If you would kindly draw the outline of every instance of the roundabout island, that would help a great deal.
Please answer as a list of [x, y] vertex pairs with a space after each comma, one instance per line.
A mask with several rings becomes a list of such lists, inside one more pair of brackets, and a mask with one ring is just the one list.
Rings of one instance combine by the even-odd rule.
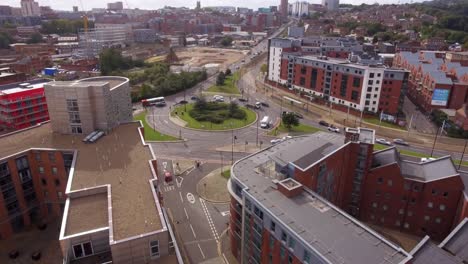
[[176, 117], [185, 122], [185, 128], [210, 131], [223, 131], [237, 129], [249, 126], [257, 120], [257, 114], [253, 111], [237, 104], [233, 102], [229, 103], [219, 102], [209, 102], [202, 100], [196, 102], [178, 106], [173, 109], [171, 113], [171, 117]]

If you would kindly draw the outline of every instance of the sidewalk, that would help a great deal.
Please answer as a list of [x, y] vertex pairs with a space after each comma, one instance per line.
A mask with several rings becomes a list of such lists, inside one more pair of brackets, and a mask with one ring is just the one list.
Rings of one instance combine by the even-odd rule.
[[218, 246], [218, 253], [223, 259], [226, 264], [237, 264], [239, 263], [232, 253], [231, 250], [230, 243], [229, 230], [229, 226], [220, 236], [220, 238]]
[[[254, 143], [250, 143], [246, 145], [244, 144], [234, 144], [234, 146], [233, 148], [231, 144], [215, 148], [214, 150], [216, 151], [227, 152], [231, 152], [231, 151], [243, 153], [254, 153], [259, 151], [260, 149], [261, 151], [260, 145], [256, 146], [254, 141]], [[263, 146], [264, 144], [266, 146], [268, 142], [263, 142]]]
[[226, 203], [230, 201], [230, 197], [229, 193], [227, 189], [227, 185], [228, 179], [222, 176], [220, 172], [230, 169], [230, 166], [224, 166], [224, 167], [216, 169], [211, 172], [200, 180], [197, 184], [196, 189], [199, 196], [204, 199], [210, 202], [217, 203]]

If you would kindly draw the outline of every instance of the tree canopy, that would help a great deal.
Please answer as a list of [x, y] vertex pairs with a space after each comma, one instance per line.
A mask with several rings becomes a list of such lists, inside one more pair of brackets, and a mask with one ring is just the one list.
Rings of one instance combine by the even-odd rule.
[[[84, 22], [82, 19], [78, 20], [58, 19], [54, 19], [56, 20], [46, 21], [42, 23], [42, 33], [47, 34], [64, 34], [71, 33], [75, 34], [79, 32], [79, 30], [84, 28]], [[88, 22], [88, 27], [90, 28], [94, 28], [94, 23], [91, 21]]]
[[221, 45], [226, 46], [224, 47], [231, 46], [232, 42], [233, 42], [233, 38], [229, 36], [224, 37], [221, 41]]
[[13, 39], [7, 32], [0, 32], [0, 49], [8, 49], [10, 44], [13, 43], [14, 40]]
[[292, 112], [287, 112], [289, 113], [284, 113], [282, 117], [282, 121], [285, 128], [286, 127], [289, 131], [292, 127], [293, 126], [297, 126], [300, 124], [299, 121], [298, 117]]
[[30, 38], [27, 41], [28, 44], [34, 44], [43, 42], [43, 38], [41, 34], [39, 33], [36, 33], [32, 34]]
[[143, 66], [143, 62], [138, 60], [133, 60], [130, 58], [124, 58], [121, 53], [121, 52], [115, 49], [111, 48], [110, 49], [106, 49], [102, 51], [99, 57], [101, 74], [104, 75], [109, 75], [111, 72], [119, 70], [126, 70], [135, 67], [139, 67]]

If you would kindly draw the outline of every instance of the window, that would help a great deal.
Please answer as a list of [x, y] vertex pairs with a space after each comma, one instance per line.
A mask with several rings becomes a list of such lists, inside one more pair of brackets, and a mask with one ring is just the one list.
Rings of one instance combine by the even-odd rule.
[[55, 181], [54, 181], [56, 186], [60, 186], [60, 180], [59, 179], [55, 179]]
[[45, 178], [41, 178], [41, 182], [43, 186], [46, 186], [47, 184], [47, 182]]
[[36, 161], [41, 161], [41, 155], [38, 151], [38, 153], [35, 153], [35, 157]]
[[314, 89], [316, 88], [317, 78], [317, 71], [316, 69], [312, 69], [311, 80], [311, 88]]
[[409, 227], [409, 223], [406, 222], [404, 225], [405, 230], [406, 229], [409, 229], [410, 225]]
[[439, 206], [440, 210], [441, 211], [445, 211], [446, 206], [442, 204]]
[[399, 214], [403, 215], [402, 214], [404, 213], [404, 209], [399, 209]]
[[415, 204], [416, 200], [415, 198], [411, 198], [411, 202], [410, 200], [411, 204]]
[[40, 166], [39, 169], [39, 173], [44, 174], [44, 168]]
[[376, 196], [380, 196], [381, 192], [378, 190], [376, 190], [375, 193]]
[[58, 171], [56, 167], [52, 167], [52, 174], [56, 175]]
[[160, 254], [159, 249], [159, 241], [157, 240], [153, 241], [150, 241], [150, 252], [151, 258], [159, 258]]
[[340, 89], [340, 95], [344, 97], [345, 95], [346, 97], [347, 91], [348, 75], [342, 75]]
[[302, 77], [300, 79], [300, 85], [303, 86], [305, 85], [305, 79], [306, 78]]
[[400, 225], [401, 227], [401, 224], [399, 220], [398, 219], [395, 223], [395, 225], [399, 227]]
[[444, 197], [448, 197], [448, 192], [444, 192], [443, 195]]
[[88, 256], [93, 255], [93, 251], [91, 242], [86, 242], [84, 243], [73, 245], [73, 250], [75, 258], [80, 258]]
[[353, 80], [353, 87], [359, 87], [360, 85], [361, 79], [358, 77], [354, 77]]
[[354, 100], [358, 100], [359, 96], [359, 92], [357, 91], [352, 91], [351, 94], [351, 99]]
[[388, 207], [387, 205], [383, 205], [382, 209], [385, 211], [387, 211]]
[[79, 111], [78, 104], [76, 99], [66, 99], [67, 106], [67, 110], [70, 111]]
[[286, 253], [285, 249], [282, 245], [280, 248], [280, 257], [283, 258], [285, 257], [285, 253]]
[[377, 204], [378, 203], [374, 202], [372, 203], [372, 207], [377, 208]]
[[57, 191], [57, 196], [60, 200], [63, 196], [63, 193], [59, 191], [58, 193]]
[[371, 220], [374, 220], [375, 219], [375, 215], [371, 214], [370, 217]]
[[428, 208], [433, 208], [433, 203], [432, 202], [428, 202], [428, 206], [427, 204]]
[[368, 85], [373, 85], [373, 80], [369, 80], [368, 83]]
[[379, 183], [379, 184], [383, 183], [383, 179], [384, 178], [380, 177], [377, 179], [377, 183]]
[[390, 193], [385, 193], [385, 199], [390, 199], [391, 196]]
[[441, 218], [437, 217], [435, 220], [436, 223], [441, 223]]
[[308, 251], [304, 251], [303, 260], [304, 263], [310, 263], [310, 257], [311, 257], [309, 252]]
[[48, 157], [50, 161], [55, 162], [56, 158], [55, 160], [55, 153], [54, 152], [50, 152], [49, 154], [48, 152]]
[[276, 223], [272, 221], [270, 226], [270, 230], [273, 232], [275, 232], [276, 224]]
[[370, 73], [369, 76], [369, 78], [374, 78], [375, 74], [374, 73]]
[[432, 195], [437, 195], [437, 190], [433, 189], [432, 190]]
[[430, 216], [426, 215], [425, 214], [424, 219], [425, 221], [429, 221], [430, 220]]
[[282, 230], [281, 236], [281, 240], [284, 242], [286, 242], [287, 238], [287, 234], [283, 231]]
[[408, 216], [413, 216], [413, 212], [412, 211], [408, 211]]
[[404, 190], [410, 190], [410, 183], [405, 182], [404, 185]]
[[389, 185], [387, 186], [392, 186], [393, 184], [392, 180], [388, 180], [387, 184]]
[[68, 113], [69, 115], [69, 119], [70, 123], [81, 123], [80, 116], [78, 112], [70, 112]]
[[288, 255], [288, 264], [292, 264], [293, 263], [293, 259], [291, 255]]
[[414, 185], [413, 190], [417, 192], [419, 191], [419, 186], [418, 185]]
[[273, 248], [274, 247], [275, 239], [273, 235], [270, 235], [269, 240], [270, 249], [271, 248]]
[[81, 126], [73, 125], [72, 124], [71, 129], [72, 133], [75, 134], [80, 134], [82, 133], [82, 129]]
[[290, 249], [291, 250], [293, 250], [295, 246], [295, 241], [294, 239], [290, 237], [289, 239], [288, 246]]

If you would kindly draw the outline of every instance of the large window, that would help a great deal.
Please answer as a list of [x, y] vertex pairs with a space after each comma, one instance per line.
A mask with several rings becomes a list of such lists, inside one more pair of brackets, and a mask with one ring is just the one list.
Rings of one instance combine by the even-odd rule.
[[157, 240], [153, 241], [150, 241], [150, 250], [151, 258], [158, 258], [160, 257], [159, 246], [159, 241]]
[[351, 99], [354, 100], [358, 100], [359, 98], [359, 92], [357, 91], [352, 91], [351, 95]]
[[317, 76], [318, 74], [317, 69], [312, 69], [311, 80], [311, 87], [312, 89], [316, 89], [317, 80]]
[[88, 256], [93, 255], [93, 251], [91, 242], [86, 242], [84, 243], [73, 245], [73, 251], [75, 258], [82, 258]]
[[67, 106], [67, 110], [72, 112], [74, 111], [76, 111], [74, 112], [79, 111], [78, 104], [76, 99], [66, 99]]
[[353, 87], [359, 87], [360, 85], [361, 79], [358, 77], [354, 77], [353, 80]]
[[72, 133], [75, 134], [81, 134], [82, 132], [82, 130], [81, 126], [76, 125], [72, 125], [71, 128]]
[[340, 95], [343, 97], [345, 97], [347, 92], [347, 90], [348, 76], [346, 75], [342, 75], [341, 82], [340, 91]]

